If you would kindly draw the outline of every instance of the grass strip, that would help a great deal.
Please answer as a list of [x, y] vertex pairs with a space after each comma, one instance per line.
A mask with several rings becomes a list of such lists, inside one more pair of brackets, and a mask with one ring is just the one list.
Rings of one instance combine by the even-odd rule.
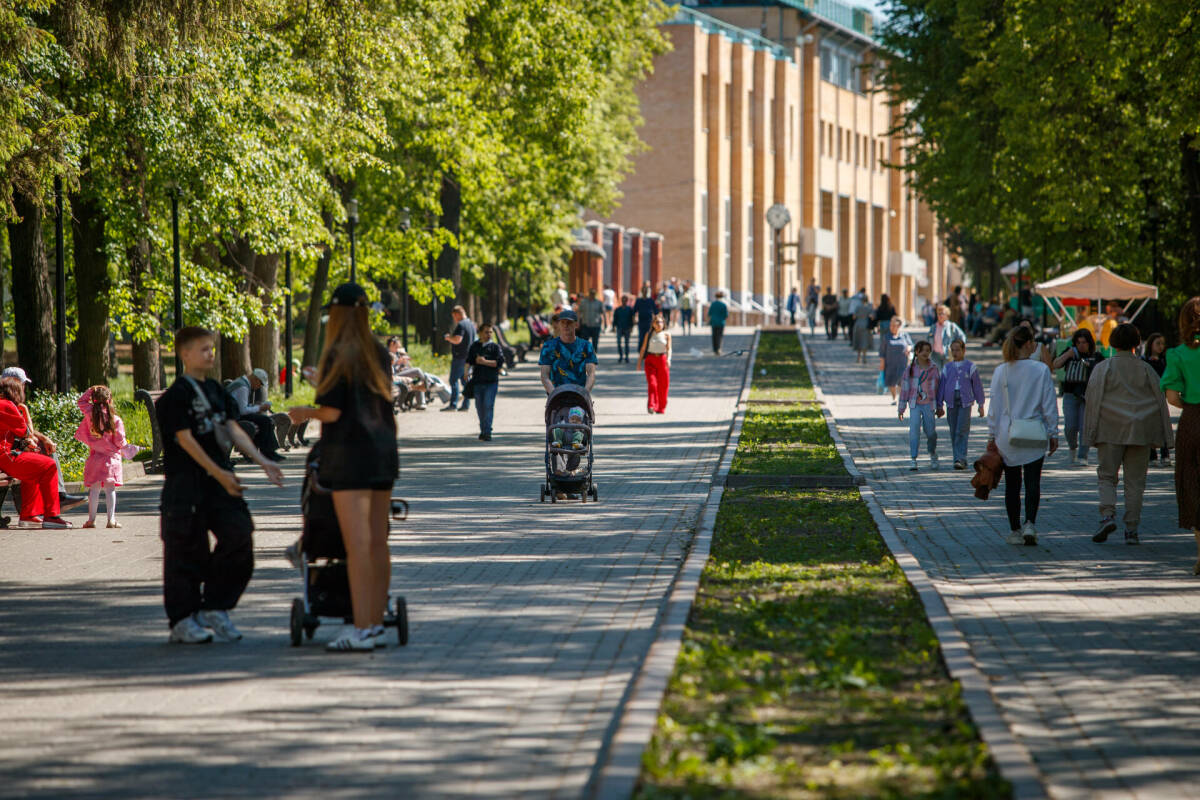
[[[856, 490], [754, 489], [725, 490], [717, 518], [712, 547], [655, 733], [643, 759], [638, 798], [816, 798], [1009, 797], [1012, 789], [999, 775], [970, 720], [956, 683], [946, 674], [937, 641], [919, 601], [881, 539], [866, 506]], [[818, 448], [822, 440], [808, 418], [791, 408], [778, 413], [757, 409], [747, 417], [737, 455], [749, 464], [774, 458], [761, 452], [762, 443], [789, 444], [792, 436]], [[808, 389], [807, 372], [789, 366], [797, 387], [776, 386], [780, 392]], [[759, 353], [771, 353], [777, 336], [762, 335]], [[778, 352], [775, 363], [790, 363]]]

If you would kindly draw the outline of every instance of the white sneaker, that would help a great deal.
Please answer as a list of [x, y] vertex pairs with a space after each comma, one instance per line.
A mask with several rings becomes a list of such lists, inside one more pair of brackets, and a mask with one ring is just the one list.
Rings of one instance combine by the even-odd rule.
[[1024, 539], [1021, 530], [1012, 530], [1008, 535], [1005, 542], [1010, 545], [1024, 545]]
[[1078, 465], [1078, 461], [1077, 457], [1074, 453], [1070, 453], [1068, 461], [1068, 466], [1072, 467], [1076, 467]]
[[192, 644], [207, 643], [213, 640], [212, 634], [197, 621], [195, 613], [175, 623], [171, 628], [169, 642], [174, 643]]
[[374, 643], [374, 648], [385, 648], [387, 645], [387, 630], [384, 625], [380, 624], [372, 627], [370, 635]]
[[221, 610], [202, 610], [196, 614], [199, 623], [206, 628], [212, 629], [215, 641], [232, 642], [241, 640], [243, 636], [230, 619], [227, 611]]
[[930, 468], [933, 470], [939, 470], [939, 458], [935, 455], [930, 456]]
[[915, 459], [911, 459], [909, 470], [914, 472], [919, 471], [919, 467], [917, 459], [913, 458]]
[[1027, 520], [1023, 525], [1020, 532], [1022, 536], [1024, 545], [1029, 546], [1036, 546], [1037, 542], [1037, 532], [1032, 522]]
[[360, 635], [359, 631], [352, 625], [346, 625], [340, 635], [326, 645], [326, 650], [332, 652], [372, 652], [376, 649], [375, 638], [368, 632], [364, 635]]

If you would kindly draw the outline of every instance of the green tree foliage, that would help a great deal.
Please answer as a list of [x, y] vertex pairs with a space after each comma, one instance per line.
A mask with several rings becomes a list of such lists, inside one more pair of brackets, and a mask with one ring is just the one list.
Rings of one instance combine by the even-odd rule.
[[[177, 194], [181, 213], [184, 321], [211, 326], [223, 335], [222, 357], [238, 368], [242, 343], [266, 331], [270, 341], [285, 291], [310, 304], [310, 323], [329, 286], [347, 275], [346, 201], [359, 200], [359, 281], [391, 286], [404, 276], [418, 303], [486, 293], [484, 271], [542, 284], [565, 263], [566, 246], [581, 207], [608, 208], [638, 146], [636, 85], [666, 45], [656, 26], [668, 13], [659, 0], [410, 0], [173, 0], [164, 3], [121, 0], [16, 0], [0, 10], [0, 186], [8, 203], [11, 242], [41, 259], [22, 281], [46, 276], [45, 247], [36, 249], [38, 225], [13, 228], [21, 209], [41, 215], [52, 176], [66, 178], [69, 205], [68, 248], [77, 292], [75, 378], [92, 382], [107, 372], [107, 322], [134, 341], [136, 383], [157, 386], [159, 343], [169, 343], [172, 320], [170, 196]], [[436, 277], [427, 266], [450, 248], [463, 256], [463, 271]], [[458, 232], [439, 227], [447, 181], [456, 188]], [[276, 283], [281, 253], [293, 252], [293, 285]], [[33, 323], [17, 330], [45, 330], [49, 311], [42, 307]], [[400, 223], [406, 210], [413, 223], [406, 233]], [[35, 372], [45, 384], [52, 371]]]
[[1023, 0], [893, 0], [882, 43], [893, 53], [883, 76], [901, 111], [900, 129], [911, 138], [905, 166], [915, 187], [947, 224], [1011, 259], [1021, 252], [1053, 270], [1102, 263], [1134, 279], [1150, 280], [1149, 207], [1161, 213], [1161, 280], [1169, 296], [1193, 291], [1200, 272], [1200, 196], [1200, 116], [1196, 94], [1186, 78], [1200, 67], [1200, 35], [1195, 4], [1172, 0], [1073, 0], [1052, 4]]

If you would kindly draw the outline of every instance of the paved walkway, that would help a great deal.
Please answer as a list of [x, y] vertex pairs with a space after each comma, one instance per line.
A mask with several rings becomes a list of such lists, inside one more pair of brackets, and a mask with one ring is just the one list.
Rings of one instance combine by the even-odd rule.
[[[1120, 530], [1103, 546], [1090, 542], [1098, 517], [1095, 469], [1067, 468], [1065, 447], [1048, 461], [1038, 521], [1038, 548], [1007, 546], [1002, 488], [985, 503], [974, 498], [969, 482], [972, 473], [951, 470], [945, 420], [938, 421], [943, 470], [930, 473], [922, 444], [921, 472], [908, 472], [907, 422], [900, 423], [888, 397], [873, 394], [877, 365], [858, 366], [843, 339], [833, 344], [822, 335], [809, 339], [820, 384], [858, 468], [866, 475], [899, 535], [936, 584], [1015, 735], [1029, 748], [1052, 796], [1062, 798], [1179, 798], [1200, 796], [1200, 695], [1193, 684], [1198, 671], [1195, 627], [1200, 607], [1200, 579], [1190, 575], [1196, 547], [1190, 533], [1177, 530], [1172, 471], [1151, 468], [1139, 547], [1124, 546]], [[1000, 354], [971, 345], [967, 356], [979, 364], [986, 384]], [[986, 442], [986, 420], [975, 420], [969, 457], [977, 457]]]
[[[744, 356], [710, 357], [702, 335], [677, 340], [670, 406], [665, 416], [646, 415], [643, 376], [615, 363], [612, 340], [603, 341], [596, 449], [600, 504], [541, 505], [543, 394], [533, 365], [522, 366], [504, 383], [499, 396], [495, 439], [478, 442], [475, 414], [426, 412], [400, 416], [402, 473], [397, 493], [412, 502], [412, 517], [392, 536], [393, 590], [408, 596], [411, 644], [372, 655], [326, 654], [321, 646], [337, 629], [326, 625], [300, 650], [287, 645], [288, 609], [297, 589], [297, 576], [280, 555], [298, 533], [299, 454], [288, 460], [286, 489], [269, 489], [257, 470], [242, 468], [258, 526], [256, 575], [235, 616], [248, 638], [238, 645], [169, 646], [162, 612], [155, 479], [120, 491], [121, 530], [0, 532], [0, 797], [579, 797], [589, 780], [625, 691], [653, 636], [652, 625], [684, 552], [724, 444], [745, 368]], [[726, 337], [729, 350], [750, 346], [744, 328]]]

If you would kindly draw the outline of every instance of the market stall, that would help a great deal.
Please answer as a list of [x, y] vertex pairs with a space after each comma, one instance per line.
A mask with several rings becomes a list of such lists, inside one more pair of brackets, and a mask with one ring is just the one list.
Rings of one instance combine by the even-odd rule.
[[1067, 306], [1089, 306], [1094, 299], [1098, 312], [1105, 300], [1124, 302], [1122, 315], [1132, 321], [1141, 313], [1150, 299], [1156, 299], [1158, 295], [1157, 287], [1123, 278], [1103, 266], [1088, 266], [1035, 285], [1034, 290], [1044, 298], [1060, 323], [1074, 320], [1066, 311]]

